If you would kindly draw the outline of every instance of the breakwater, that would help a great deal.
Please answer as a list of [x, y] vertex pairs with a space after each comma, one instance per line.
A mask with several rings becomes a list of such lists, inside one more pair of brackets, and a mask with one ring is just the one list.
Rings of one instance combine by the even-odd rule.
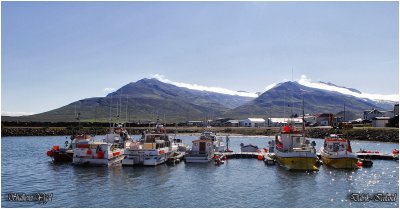
[[[315, 138], [323, 138], [332, 134], [342, 134], [347, 138], [354, 140], [378, 141], [385, 142], [392, 142], [399, 143], [399, 128], [361, 128], [343, 129], [321, 128], [316, 128], [306, 127], [306, 137]], [[2, 127], [1, 132], [1, 136], [41, 136], [85, 134], [103, 135], [109, 132], [109, 127], [84, 127], [80, 129], [68, 127]], [[226, 134], [230, 135], [234, 134], [245, 135], [264, 135], [269, 136], [274, 135], [280, 132], [280, 128], [275, 127], [261, 128], [228, 127], [213, 127], [205, 129], [214, 131], [220, 134]], [[167, 133], [188, 134], [192, 134], [199, 133], [205, 130], [203, 127], [167, 127]], [[128, 132], [133, 135], [140, 134], [144, 131], [152, 128], [147, 127], [127, 127]]]

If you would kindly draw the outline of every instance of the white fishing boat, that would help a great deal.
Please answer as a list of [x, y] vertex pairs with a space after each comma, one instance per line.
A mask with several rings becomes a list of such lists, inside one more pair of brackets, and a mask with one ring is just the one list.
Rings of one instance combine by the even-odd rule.
[[73, 159], [72, 163], [75, 165], [99, 165], [110, 166], [115, 164], [119, 164], [123, 158], [123, 149], [117, 148], [116, 144], [109, 143], [102, 141], [95, 141], [80, 141], [76, 143], [76, 147], [73, 150]]
[[138, 141], [131, 141], [130, 143], [126, 143], [124, 153], [125, 157], [122, 161], [122, 165], [125, 166], [143, 165], [148, 166], [154, 166], [167, 162], [168, 156], [173, 154], [177, 150], [178, 146], [172, 147], [172, 137], [166, 134], [164, 127], [161, 125], [156, 125], [156, 131], [150, 133], [144, 132], [141, 139]]
[[196, 140], [192, 141], [192, 146], [191, 150], [186, 153], [184, 157], [185, 162], [190, 163], [206, 163], [210, 161], [214, 156], [214, 148], [213, 141], [210, 139], [198, 139], [200, 140]]
[[117, 124], [117, 125], [111, 128], [110, 133], [105, 135], [105, 142], [114, 144], [119, 148], [124, 148], [129, 145], [132, 140], [131, 136], [129, 135], [127, 131], [123, 126], [122, 124]]
[[223, 139], [222, 136], [218, 136], [214, 133], [213, 132], [209, 132], [205, 131], [207, 132], [203, 132], [200, 137], [200, 140], [211, 140], [212, 142], [213, 148], [215, 152], [224, 152], [225, 150], [225, 144]]
[[357, 164], [358, 160], [357, 155], [353, 153], [351, 148], [350, 141], [337, 135], [333, 134], [326, 138], [325, 137], [324, 146], [320, 148], [320, 152], [322, 161], [325, 165], [335, 168], [351, 169], [355, 169], [359, 168]]
[[185, 153], [185, 152], [189, 150], [189, 145], [183, 143], [182, 139], [178, 139], [174, 138], [172, 144], [173, 150], [177, 149], [176, 150], [176, 151]]

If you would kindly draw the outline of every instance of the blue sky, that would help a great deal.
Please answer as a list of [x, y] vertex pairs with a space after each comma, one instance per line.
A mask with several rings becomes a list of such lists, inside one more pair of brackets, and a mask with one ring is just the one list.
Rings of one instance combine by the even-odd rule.
[[1, 74], [2, 112], [32, 112], [37, 113], [57, 108], [83, 98], [106, 95], [105, 88], [118, 88], [128, 83], [157, 74], [173, 81], [255, 92], [263, 92], [268, 85], [292, 78], [291, 69], [295, 80], [305, 75], [314, 81], [324, 81], [358, 89], [363, 92], [374, 94], [399, 94], [399, 42], [398, 2], [2, 2], [2, 59]]

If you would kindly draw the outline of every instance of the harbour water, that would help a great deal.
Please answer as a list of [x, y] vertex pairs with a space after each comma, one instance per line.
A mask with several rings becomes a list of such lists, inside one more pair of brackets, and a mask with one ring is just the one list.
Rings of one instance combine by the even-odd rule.
[[[66, 136], [50, 136], [46, 137], [1, 137], [1, 156], [2, 164], [1, 171], [2, 207], [9, 207], [395, 207], [399, 206], [398, 195], [395, 202], [354, 202], [348, 197], [350, 193], [363, 193], [367, 194], [384, 193], [399, 193], [399, 161], [381, 160], [374, 160], [373, 167], [354, 170], [338, 170], [321, 166], [319, 172], [293, 172], [285, 170], [277, 166], [266, 166], [263, 162], [256, 159], [231, 159], [221, 166], [216, 166], [212, 163], [206, 164], [189, 164], [181, 163], [174, 166], [162, 165], [155, 167], [77, 167], [70, 164], [54, 164], [45, 152], [54, 145], [63, 145], [66, 140]], [[53, 194], [52, 200], [44, 204], [39, 205], [34, 202], [9, 202], [6, 195], [11, 192], [30, 194], [40, 192]], [[267, 147], [267, 142], [273, 138], [265, 137], [252, 137], [239, 136], [230, 138], [230, 147], [235, 151], [240, 151], [240, 143], [257, 145], [261, 148]], [[352, 141], [353, 152], [361, 149], [378, 150], [385, 153], [390, 153], [393, 149], [398, 148], [398, 144], [360, 141]], [[178, 136], [186, 143], [191, 145], [191, 141], [198, 138], [194, 136]], [[323, 139], [315, 139], [318, 150], [323, 143]], [[101, 139], [102, 135], [95, 138]], [[140, 136], [134, 136], [136, 140]]]

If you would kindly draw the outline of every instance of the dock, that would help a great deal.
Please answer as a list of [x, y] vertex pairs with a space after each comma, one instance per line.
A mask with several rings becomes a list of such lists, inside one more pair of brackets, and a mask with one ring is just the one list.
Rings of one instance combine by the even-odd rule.
[[[234, 159], [247, 158], [251, 158], [258, 159], [259, 154], [260, 155], [264, 157], [262, 158], [265, 159], [268, 157], [273, 159], [274, 153], [271, 153], [262, 151], [260, 152], [228, 152], [220, 153], [227, 157], [227, 159]], [[399, 156], [397, 155], [392, 154], [374, 153], [354, 153], [356, 154], [358, 158], [363, 159], [382, 160], [399, 160]], [[316, 153], [320, 159], [321, 157], [320, 153]]]
[[248, 158], [253, 158], [257, 159], [259, 155], [260, 155], [264, 157], [269, 153], [263, 152], [223, 152], [225, 153], [220, 153], [227, 157], [227, 159], [231, 159]]

